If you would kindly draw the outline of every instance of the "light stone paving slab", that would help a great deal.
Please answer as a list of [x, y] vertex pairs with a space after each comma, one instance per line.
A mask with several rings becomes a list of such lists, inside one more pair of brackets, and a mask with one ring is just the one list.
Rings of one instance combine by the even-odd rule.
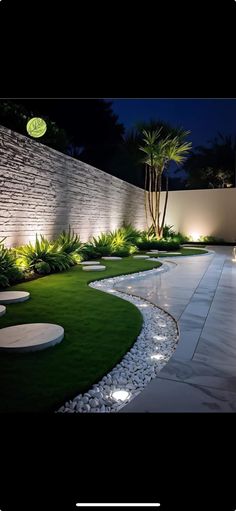
[[6, 312], [6, 307], [2, 305], [0, 305], [0, 317], [4, 315]]
[[0, 304], [8, 304], [20, 302], [23, 302], [29, 299], [30, 295], [30, 293], [29, 292], [17, 291], [2, 291], [4, 292], [0, 292]]
[[[236, 266], [232, 261], [232, 247], [214, 247], [215, 253], [211, 252], [207, 255], [178, 258], [178, 265], [176, 270], [160, 277], [158, 284], [143, 282], [143, 286], [134, 282], [132, 292], [145, 297], [145, 290], [156, 304], [162, 305], [165, 311], [165, 303], [171, 304], [167, 310], [173, 314], [178, 321], [180, 332], [180, 339], [174, 354], [152, 383], [147, 386], [144, 391], [123, 409], [122, 413], [137, 412], [173, 412], [201, 412], [216, 411], [236, 412], [236, 374], [235, 370], [236, 362]], [[171, 279], [174, 286], [175, 299], [179, 297], [182, 305], [175, 310], [176, 304], [173, 305]], [[192, 297], [188, 297], [184, 307], [183, 300], [183, 290], [186, 285], [187, 290], [192, 290]]]
[[64, 336], [64, 329], [60, 325], [45, 323], [34, 323], [28, 324], [17, 325], [0, 329], [0, 350], [13, 353], [18, 352], [37, 351], [45, 349], [61, 342]]

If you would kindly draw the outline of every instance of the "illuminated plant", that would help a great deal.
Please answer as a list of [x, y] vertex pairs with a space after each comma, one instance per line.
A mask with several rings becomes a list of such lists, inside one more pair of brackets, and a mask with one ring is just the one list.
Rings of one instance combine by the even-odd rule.
[[6, 287], [9, 285], [22, 279], [23, 275], [22, 276], [22, 271], [18, 268], [14, 251], [5, 247], [4, 246], [1, 239], [0, 246], [0, 272], [1, 280], [0, 287]]
[[72, 264], [71, 258], [68, 254], [61, 252], [55, 244], [49, 242], [45, 237], [41, 235], [39, 240], [36, 234], [36, 240], [34, 244], [30, 243], [22, 247], [16, 249], [17, 258], [17, 262], [23, 269], [35, 271], [37, 274], [38, 264], [43, 262], [48, 264], [50, 268], [50, 271], [63, 271], [69, 268]]
[[[179, 165], [183, 163], [188, 152], [193, 144], [182, 141], [190, 133], [180, 129], [174, 137], [171, 133], [164, 138], [161, 138], [161, 134], [162, 128], [156, 130], [142, 130], [144, 145], [139, 149], [146, 154], [143, 161], [145, 165], [145, 204], [146, 216], [148, 220], [148, 210], [151, 218], [151, 225], [157, 237], [161, 238], [163, 235], [168, 199], [168, 172], [170, 163], [173, 162]], [[163, 211], [161, 220], [160, 202], [162, 182], [162, 176], [165, 172], [166, 182], [166, 192]]]

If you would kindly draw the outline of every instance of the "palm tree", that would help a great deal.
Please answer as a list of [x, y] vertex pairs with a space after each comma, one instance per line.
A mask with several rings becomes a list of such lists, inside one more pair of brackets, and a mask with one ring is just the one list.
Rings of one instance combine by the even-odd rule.
[[[182, 130], [174, 136], [170, 132], [166, 137], [161, 137], [162, 131], [162, 126], [157, 130], [143, 130], [143, 139], [144, 145], [140, 147], [140, 150], [145, 153], [144, 163], [145, 165], [145, 204], [146, 218], [148, 207], [151, 218], [153, 230], [158, 238], [162, 237], [167, 208], [168, 198], [168, 172], [171, 161], [178, 165], [184, 162], [187, 153], [193, 144], [182, 141], [190, 132]], [[161, 221], [160, 202], [162, 176], [165, 171], [166, 179], [166, 191], [163, 214]]]

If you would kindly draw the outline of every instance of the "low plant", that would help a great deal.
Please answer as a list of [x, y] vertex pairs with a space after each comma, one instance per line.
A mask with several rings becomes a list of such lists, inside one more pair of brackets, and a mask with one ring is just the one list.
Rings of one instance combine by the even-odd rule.
[[94, 251], [100, 254], [100, 256], [110, 256], [112, 253], [112, 249], [113, 249], [112, 245], [112, 241], [111, 234], [109, 233], [102, 233], [101, 235], [96, 238], [97, 237], [92, 237], [92, 239], [90, 243], [89, 242], [90, 247], [93, 247]]
[[54, 243], [54, 247], [56, 248], [63, 253], [70, 254], [80, 254], [83, 248], [83, 244], [80, 239], [80, 237], [76, 234], [75, 234], [73, 230], [72, 231], [70, 227], [69, 228], [68, 232], [64, 230], [62, 232], [58, 237]]
[[98, 259], [101, 257], [101, 253], [97, 250], [96, 249], [92, 243], [85, 243], [81, 251], [82, 259], [85, 260], [93, 260]]
[[51, 269], [49, 264], [47, 262], [43, 261], [41, 262], [36, 263], [34, 267], [34, 271], [38, 273], [40, 275], [46, 275], [51, 273]]
[[200, 243], [201, 242], [210, 243], [221, 243], [225, 241], [223, 239], [212, 236], [205, 236], [201, 235], [199, 238]]
[[0, 275], [0, 289], [3, 289], [9, 286], [9, 281], [7, 277], [5, 275], [1, 274]]
[[49, 242], [45, 237], [41, 235], [39, 240], [36, 234], [36, 239], [34, 244], [30, 243], [22, 247], [16, 248], [17, 259], [17, 263], [25, 270], [38, 272], [38, 264], [43, 262], [48, 264], [51, 272], [63, 271], [68, 269], [72, 264], [70, 255], [62, 252], [55, 244]]
[[0, 247], [0, 275], [2, 276], [1, 281], [1, 287], [6, 287], [10, 285], [23, 279], [23, 272], [18, 268], [15, 254], [14, 250], [6, 248], [3, 243], [3, 240], [1, 240]]
[[140, 231], [135, 228], [130, 224], [124, 224], [121, 228], [117, 229], [116, 233], [117, 232], [120, 232], [123, 236], [124, 242], [135, 246], [136, 242], [140, 240], [142, 236], [142, 231]]
[[175, 241], [164, 241], [153, 238], [154, 239], [144, 239], [140, 242], [137, 243], [139, 249], [144, 251], [147, 250], [155, 249], [157, 250], [174, 251], [178, 249], [179, 249], [179, 243]]

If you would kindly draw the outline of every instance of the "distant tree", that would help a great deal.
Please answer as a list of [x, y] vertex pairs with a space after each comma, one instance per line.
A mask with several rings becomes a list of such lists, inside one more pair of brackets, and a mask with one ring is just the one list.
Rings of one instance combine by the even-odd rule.
[[208, 146], [200, 146], [190, 153], [189, 157], [184, 163], [183, 168], [187, 175], [187, 188], [218, 188], [235, 186], [236, 166], [236, 137], [219, 134], [211, 141], [210, 141]]
[[[22, 134], [31, 138], [26, 129], [26, 126], [29, 119], [33, 117], [38, 116], [36, 112], [29, 110], [23, 105], [15, 103], [10, 100], [2, 100], [0, 103], [0, 124], [12, 130]], [[42, 143], [63, 152], [67, 150], [69, 139], [64, 129], [58, 127], [56, 123], [48, 118], [50, 117], [44, 115], [43, 117], [46, 122], [47, 126], [47, 130], [44, 136], [38, 140]]]

